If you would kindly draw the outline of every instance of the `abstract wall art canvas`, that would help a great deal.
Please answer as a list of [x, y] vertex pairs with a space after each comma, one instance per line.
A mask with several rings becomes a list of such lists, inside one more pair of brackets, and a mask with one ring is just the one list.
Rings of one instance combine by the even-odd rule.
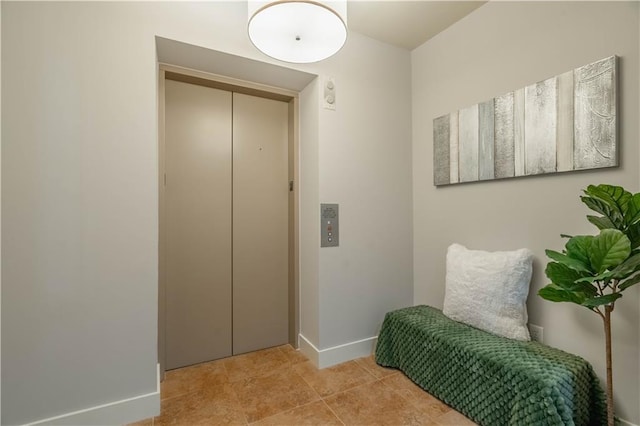
[[466, 182], [618, 166], [616, 57], [612, 56], [495, 98], [434, 119], [433, 123], [434, 145], [434, 186], [446, 185]]

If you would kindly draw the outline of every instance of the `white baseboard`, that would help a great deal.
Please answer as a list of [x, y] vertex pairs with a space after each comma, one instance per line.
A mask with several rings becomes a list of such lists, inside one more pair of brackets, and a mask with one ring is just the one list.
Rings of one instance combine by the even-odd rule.
[[298, 347], [301, 352], [317, 367], [319, 363], [319, 350], [308, 340], [301, 334], [299, 334], [298, 339]]
[[299, 345], [300, 351], [304, 354], [319, 368], [324, 368], [354, 359], [366, 356], [372, 354], [377, 340], [377, 336], [372, 337], [340, 345], [324, 349], [319, 349], [301, 334], [299, 336]]
[[635, 424], [623, 419], [617, 418], [617, 421], [618, 419], [620, 425], [625, 426], [637, 426]]
[[120, 425], [134, 422], [159, 415], [160, 413], [160, 380], [159, 365], [158, 363], [157, 374], [157, 384], [156, 391], [126, 399], [105, 404], [41, 420], [26, 424], [25, 426], [38, 425], [93, 425]]

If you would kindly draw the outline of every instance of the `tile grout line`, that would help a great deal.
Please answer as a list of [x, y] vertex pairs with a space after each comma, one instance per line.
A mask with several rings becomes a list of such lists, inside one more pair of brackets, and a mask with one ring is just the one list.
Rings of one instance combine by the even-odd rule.
[[326, 397], [322, 398], [322, 400], [328, 407], [331, 411], [343, 424], [345, 426], [347, 425], [346, 421], [343, 420], [331, 407], [328, 403], [327, 404], [326, 398], [336, 397], [335, 396], [344, 394], [360, 387], [362, 387], [370, 385], [379, 381], [381, 381], [381, 379], [375, 379], [374, 381], [358, 385], [348, 389], [343, 390], [339, 392], [336, 392]]
[[325, 400], [324, 398], [320, 400], [323, 402], [323, 403], [330, 411], [340, 422], [344, 426], [346, 426], [346, 424], [343, 420], [330, 406]]
[[293, 368], [293, 364], [291, 367], [292, 372], [302, 379], [302, 380], [308, 387], [312, 389], [312, 390], [318, 397], [321, 401], [323, 398], [321, 394], [320, 396], [320, 394], [304, 377]]
[[[379, 379], [374, 376], [370, 372], [358, 365], [356, 361], [356, 365], [366, 374], [372, 378], [373, 379], [367, 382], [358, 384], [354, 384], [353, 386], [343, 389], [337, 392], [333, 392], [332, 394], [325, 396], [328, 397], [349, 391], [361, 386], [367, 385], [375, 382]], [[324, 399], [326, 397], [320, 396]]]
[[[306, 383], [319, 395], [320, 399], [324, 400], [326, 398], [343, 393], [347, 392], [361, 386], [367, 385], [375, 382], [378, 380], [380, 380], [364, 368], [359, 365], [357, 366], [373, 379], [372, 380], [364, 383], [356, 384], [352, 386], [332, 393], [325, 396], [321, 395], [313, 386], [312, 384], [308, 382], [305, 378], [294, 370], [294, 372], [298, 374], [302, 379]], [[350, 361], [346, 361], [349, 362], [356, 361], [354, 360]]]
[[[316, 394], [321, 401], [323, 397], [318, 391], [314, 388], [312, 384], [307, 381], [301, 374], [297, 372], [293, 365], [290, 366], [293, 368], [291, 368], [293, 372], [301, 378], [305, 384], [311, 388]], [[308, 360], [304, 362], [310, 362], [310, 360]], [[302, 364], [303, 363], [298, 363], [294, 365], [300, 364]]]
[[[321, 400], [323, 405], [338, 420], [339, 424], [346, 426], [350, 424], [341, 418], [328, 402], [328, 399], [351, 392], [360, 387], [368, 387], [378, 382], [383, 382], [382, 386], [388, 390], [415, 409], [423, 413], [424, 417], [436, 425], [442, 426], [439, 419], [447, 413], [440, 414], [434, 418], [432, 413], [428, 410], [423, 412], [422, 406], [417, 398], [411, 398], [411, 392], [402, 393], [404, 388], [392, 385], [395, 381], [389, 379], [402, 372], [397, 370], [393, 371], [381, 370], [376, 369], [377, 364], [372, 364], [368, 358], [357, 358], [341, 364], [351, 363], [356, 369], [346, 368], [360, 380], [365, 382], [358, 384], [349, 383], [351, 379], [350, 374], [337, 382], [329, 381], [339, 386], [347, 383], [347, 387], [323, 396], [312, 384], [311, 380], [320, 369], [315, 368], [314, 374], [307, 374], [307, 379], [302, 373], [306, 371], [305, 367], [296, 368], [297, 365], [311, 362], [305, 357], [289, 356], [294, 348], [289, 345], [282, 345], [274, 348], [278, 350], [266, 354], [269, 362], [263, 366], [261, 362], [257, 362], [253, 357], [249, 357], [250, 365], [248, 369], [244, 368], [236, 369], [239, 375], [251, 373], [248, 377], [243, 378], [239, 381], [231, 381], [232, 376], [229, 366], [243, 367], [241, 364], [234, 364], [227, 362], [231, 357], [226, 360], [220, 360], [220, 372], [229, 388], [231, 398], [230, 402], [238, 409], [238, 414], [242, 414], [244, 420], [242, 424], [249, 426], [271, 418], [291, 412], [302, 407], [307, 407]], [[233, 385], [253, 378], [271, 375], [277, 373], [276, 368], [264, 374], [264, 368], [274, 363], [278, 364], [278, 370], [282, 367], [291, 374], [294, 381], [299, 380], [312, 390], [311, 399], [306, 402], [293, 404], [288, 408], [251, 422], [239, 393], [244, 388]], [[178, 398], [184, 398], [189, 399], [191, 395], [198, 393], [199, 389], [193, 389], [161, 400], [161, 415], [150, 418], [150, 425], [155, 426], [155, 420], [161, 425], [162, 407], [166, 402], [170, 402]], [[342, 376], [343, 372], [339, 370], [328, 374], [333, 379], [332, 375]], [[181, 389], [185, 383], [180, 383], [181, 380], [176, 380], [176, 389]], [[321, 380], [318, 384], [319, 390], [323, 388]], [[201, 372], [205, 374], [210, 370], [205, 369]], [[190, 378], [190, 374], [185, 374], [186, 379]], [[182, 375], [176, 375], [176, 378], [182, 378]], [[188, 389], [189, 380], [185, 380]], [[330, 390], [334, 386], [325, 386]], [[320, 380], [325, 376], [320, 373]], [[452, 411], [456, 412], [453, 408], [448, 407]]]
[[[368, 367], [364, 361], [363, 360], [368, 358], [369, 357], [365, 357], [363, 358], [359, 358], [354, 360], [359, 364], [360, 367], [364, 369], [368, 372], [373, 376], [380, 379], [395, 374], [399, 372], [399, 370], [394, 370], [390, 373], [382, 375], [379, 378], [377, 375], [378, 373], [373, 369]], [[385, 367], [378, 366], [378, 364], [374, 364], [377, 366], [382, 369], [387, 370]], [[371, 360], [375, 363], [375, 359]]]
[[283, 411], [277, 414], [287, 413], [285, 412], [289, 411], [297, 409], [295, 408], [303, 407], [307, 405], [322, 399], [322, 395], [310, 384], [304, 379], [301, 374], [297, 372], [294, 366], [299, 363], [294, 364], [288, 356], [284, 354], [287, 359], [287, 363], [289, 364], [289, 370], [294, 374], [299, 377], [302, 381], [304, 383], [315, 393], [318, 398], [301, 405], [297, 405], [290, 410]]
[[354, 359], [355, 365], [367, 374], [375, 380], [373, 381], [380, 379], [374, 375], [369, 369], [365, 367], [356, 359], [355, 361]]
[[241, 402], [240, 398], [235, 390], [233, 385], [229, 378], [227, 377], [230, 389], [234, 396], [236, 400], [238, 408], [239, 408], [244, 418], [244, 423], [245, 425], [249, 425], [249, 419], [245, 409], [242, 403]]
[[[283, 414], [309, 404], [322, 400], [321, 396], [301, 375], [297, 373], [293, 367], [299, 363], [293, 363], [291, 359], [287, 355], [282, 346], [275, 347], [281, 355], [285, 357], [287, 370], [296, 375], [314, 392], [317, 398], [300, 405], [296, 405], [291, 408], [278, 412], [266, 417], [256, 420], [253, 422], [249, 422], [248, 417], [243, 408], [243, 413], [247, 420], [247, 425], [254, 424], [268, 418]], [[276, 373], [272, 371], [272, 372], [257, 375], [252, 377], [261, 377], [270, 375]]]
[[265, 417], [248, 424], [248, 425], [252, 425], [277, 416], [280, 415], [288, 413], [297, 409], [300, 408], [322, 401], [322, 399], [318, 399], [320, 400], [314, 400], [297, 406]]
[[[378, 380], [377, 378], [366, 369], [360, 365], [354, 360], [352, 360], [358, 368], [364, 372], [367, 375], [373, 379], [373, 380], [338, 391], [325, 396], [320, 395], [320, 394], [311, 383], [310, 383], [300, 374], [296, 370], [292, 368], [293, 373], [297, 374], [318, 396], [323, 403], [340, 422], [345, 426], [347, 426], [345, 422], [328, 404], [325, 399], [339, 394], [345, 393], [349, 391], [358, 387], [368, 385]], [[310, 402], [301, 406], [307, 405], [315, 401]]]
[[[398, 390], [388, 384], [383, 382], [384, 378], [379, 380], [383, 383], [382, 384], [398, 395], [410, 405], [416, 409], [420, 410], [419, 404], [413, 400], [406, 397]], [[452, 411], [456, 411], [453, 408], [447, 405], [450, 410], [446, 412], [441, 414], [434, 418], [429, 413], [427, 416], [431, 421], [441, 425], [441, 423], [437, 420]], [[424, 392], [429, 395], [430, 395], [438, 401], [444, 404], [445, 403], [434, 397], [426, 391], [420, 388]], [[417, 386], [415, 383], [411, 382], [413, 385]], [[409, 380], [407, 376], [408, 381]]]
[[227, 366], [227, 362], [223, 361], [222, 364], [225, 374], [228, 383], [231, 391], [235, 397], [238, 407], [242, 413], [244, 420], [244, 424], [248, 426], [249, 424], [249, 419], [245, 409], [238, 394], [234, 388], [234, 382], [232, 382]]

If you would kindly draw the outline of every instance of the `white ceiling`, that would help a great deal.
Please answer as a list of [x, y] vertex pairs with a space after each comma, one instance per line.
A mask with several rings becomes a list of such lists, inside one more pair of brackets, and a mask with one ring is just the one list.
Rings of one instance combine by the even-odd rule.
[[395, 0], [378, 1], [348, 0], [347, 20], [349, 29], [378, 40], [411, 50], [419, 46], [429, 39], [445, 29], [485, 3], [487, 1], [459, 1], [455, 0], [441, 1], [417, 0], [413, 1]]

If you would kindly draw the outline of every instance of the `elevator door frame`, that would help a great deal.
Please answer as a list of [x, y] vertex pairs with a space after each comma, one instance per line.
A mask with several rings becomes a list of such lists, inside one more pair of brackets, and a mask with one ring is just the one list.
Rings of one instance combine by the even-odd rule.
[[162, 63], [160, 63], [158, 73], [158, 203], [159, 235], [158, 246], [158, 357], [161, 379], [164, 379], [166, 351], [166, 312], [165, 308], [166, 298], [166, 260], [165, 251], [166, 247], [165, 224], [165, 114], [165, 80], [168, 79], [281, 101], [288, 103], [289, 149], [289, 181], [293, 182], [292, 189], [289, 193], [289, 289], [288, 298], [289, 336], [288, 341], [296, 349], [299, 330], [299, 215], [298, 209], [299, 201], [298, 183], [299, 179], [299, 131], [299, 107], [298, 92], [259, 84]]

